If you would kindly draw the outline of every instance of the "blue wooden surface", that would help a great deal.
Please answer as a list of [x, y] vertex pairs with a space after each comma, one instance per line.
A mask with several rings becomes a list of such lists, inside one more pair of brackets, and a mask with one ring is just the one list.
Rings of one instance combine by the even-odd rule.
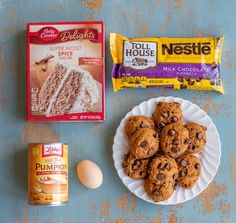
[[[184, 0], [135, 0], [131, 1], [121, 0], [70, 0], [0, 0], [0, 142], [0, 223], [29, 222], [40, 223], [47, 222], [51, 223], [72, 222], [86, 223], [101, 222], [132, 222], [139, 223], [147, 222], [151, 223], [166, 222], [202, 222], [217, 223], [223, 222], [236, 223], [236, 215], [236, 106], [236, 87], [235, 59], [236, 45], [235, 41], [236, 31], [236, 2], [232, 0], [198, 0], [194, 1]], [[213, 182], [203, 194], [188, 202], [174, 206], [155, 206], [138, 199], [130, 194], [119, 179], [113, 166], [112, 155], [112, 141], [117, 126], [124, 115], [134, 106], [147, 99], [161, 95], [169, 95], [182, 97], [194, 102], [207, 111], [215, 123], [221, 136], [222, 146], [222, 157], [219, 170]], [[87, 20], [104, 20], [106, 27], [106, 121], [102, 123], [26, 123], [26, 52], [25, 48], [26, 34], [26, 23], [30, 21], [78, 21]], [[140, 36], [214, 36], [225, 35], [225, 40], [222, 58], [222, 77], [226, 94], [222, 95], [212, 92], [178, 91], [158, 89], [138, 90], [131, 89], [113, 93], [111, 82], [111, 73], [112, 61], [109, 53], [108, 38], [110, 32], [117, 32], [131, 37]], [[70, 151], [69, 163], [70, 171], [70, 200], [69, 205], [62, 207], [41, 207], [27, 206], [27, 154], [26, 150], [28, 142], [46, 142], [48, 141], [59, 141], [69, 143]], [[87, 190], [78, 182], [75, 170], [77, 162], [82, 159], [91, 159], [101, 166], [104, 176], [103, 186], [96, 190]]]

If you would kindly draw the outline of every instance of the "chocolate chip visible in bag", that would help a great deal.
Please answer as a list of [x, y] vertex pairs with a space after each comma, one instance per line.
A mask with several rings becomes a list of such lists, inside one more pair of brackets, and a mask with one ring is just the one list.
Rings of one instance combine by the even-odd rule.
[[188, 80], [188, 85], [192, 86], [193, 84], [194, 86], [195, 81], [191, 79]]
[[180, 82], [183, 83], [184, 81], [184, 79], [183, 78], [179, 78], [177, 79], [179, 83]]
[[180, 87], [180, 89], [187, 89], [187, 85], [183, 84], [181, 84]]

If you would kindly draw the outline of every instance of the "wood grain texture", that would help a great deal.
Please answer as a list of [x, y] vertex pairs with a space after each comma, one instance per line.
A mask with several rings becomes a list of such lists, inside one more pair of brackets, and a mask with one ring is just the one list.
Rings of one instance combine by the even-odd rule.
[[[236, 132], [235, 128], [236, 124], [236, 65], [236, 45], [235, 41], [236, 29], [236, 2], [229, 0], [199, 0], [195, 1], [179, 0], [137, 0], [133, 1], [117, 0], [50, 0], [33, 1], [0, 0], [0, 119], [0, 138], [1, 142], [0, 169], [0, 195], [1, 199], [0, 210], [0, 223], [62, 223], [66, 222], [93, 223], [133, 223], [162, 223], [171, 222], [175, 223], [194, 222], [234, 223], [236, 218]], [[195, 103], [207, 111], [215, 123], [221, 136], [222, 146], [222, 157], [219, 170], [212, 184], [198, 197], [188, 202], [174, 206], [157, 206], [149, 204], [135, 197], [127, 190], [119, 179], [113, 166], [112, 155], [112, 143], [116, 128], [125, 114], [136, 105], [149, 98], [169, 95], [182, 97]], [[81, 21], [84, 20], [104, 20], [106, 29], [106, 122], [100, 123], [27, 123], [26, 118], [26, 31], [26, 23], [30, 21]], [[223, 51], [221, 68], [224, 87], [226, 94], [222, 95], [212, 92], [180, 91], [161, 89], [131, 89], [113, 93], [111, 78], [112, 63], [109, 50], [109, 32], [117, 32], [129, 37], [144, 36], [214, 36], [225, 35], [225, 42]], [[51, 208], [28, 206], [27, 201], [27, 142], [37, 142], [59, 141], [69, 144], [69, 185], [70, 201], [67, 206]], [[103, 186], [96, 190], [89, 190], [85, 188], [78, 182], [75, 171], [76, 163], [82, 159], [90, 159], [96, 162], [102, 169], [104, 176]]]

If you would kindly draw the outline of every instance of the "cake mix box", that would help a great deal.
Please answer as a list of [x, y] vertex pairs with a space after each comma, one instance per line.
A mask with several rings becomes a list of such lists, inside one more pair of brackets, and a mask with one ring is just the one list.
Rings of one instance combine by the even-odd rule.
[[94, 22], [68, 22], [46, 23], [28, 23], [27, 28], [27, 118], [31, 121], [104, 121], [104, 26], [103, 22]]

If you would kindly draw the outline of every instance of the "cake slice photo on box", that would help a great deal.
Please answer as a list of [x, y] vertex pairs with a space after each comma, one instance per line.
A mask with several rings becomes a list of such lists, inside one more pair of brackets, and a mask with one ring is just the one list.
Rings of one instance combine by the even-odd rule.
[[[92, 112], [99, 99], [99, 95], [98, 84], [89, 72], [78, 67], [76, 68], [69, 69], [65, 66], [61, 64], [56, 64], [55, 69], [49, 76], [46, 81], [43, 85], [39, 93], [38, 104], [40, 112], [44, 113], [47, 117], [60, 115], [77, 113], [82, 112]], [[59, 76], [59, 78], [56, 77]]]
[[27, 76], [28, 84], [27, 92], [28, 96], [27, 101], [27, 116], [30, 121], [104, 121], [104, 31], [102, 22], [79, 22], [77, 23], [32, 23], [28, 24], [27, 52], [28, 56]]

